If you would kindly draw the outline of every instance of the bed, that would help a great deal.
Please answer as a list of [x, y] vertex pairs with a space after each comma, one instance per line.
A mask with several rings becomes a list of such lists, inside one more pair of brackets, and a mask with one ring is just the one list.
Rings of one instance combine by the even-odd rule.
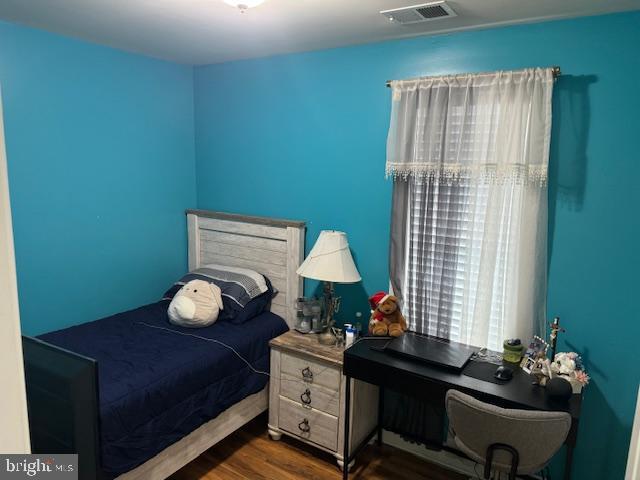
[[[295, 314], [293, 299], [302, 295], [302, 279], [295, 273], [303, 258], [305, 225], [301, 222], [194, 210], [188, 210], [187, 215], [189, 271], [210, 263], [254, 269], [268, 277], [278, 293], [271, 302], [270, 310], [240, 325], [220, 321], [208, 327], [195, 330], [171, 325], [167, 320], [168, 299], [102, 319], [32, 338], [23, 337], [32, 447], [34, 453], [79, 453], [80, 479], [162, 479], [176, 471], [232, 432], [265, 410], [268, 404], [269, 341], [293, 325]], [[232, 347], [243, 359], [226, 347], [220, 342]]]

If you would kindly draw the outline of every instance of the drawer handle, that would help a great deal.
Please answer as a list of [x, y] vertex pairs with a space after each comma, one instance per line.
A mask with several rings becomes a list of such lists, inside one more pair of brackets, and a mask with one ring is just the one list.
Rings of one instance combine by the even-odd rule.
[[298, 424], [299, 429], [304, 433], [308, 433], [310, 430], [309, 422], [307, 418], [304, 418], [303, 421]]
[[302, 369], [302, 376], [304, 381], [308, 383], [312, 383], [313, 381], [313, 373], [310, 369], [309, 367], [304, 367], [306, 368]]
[[311, 404], [311, 391], [307, 388], [300, 396], [300, 398], [302, 402], [305, 406]]

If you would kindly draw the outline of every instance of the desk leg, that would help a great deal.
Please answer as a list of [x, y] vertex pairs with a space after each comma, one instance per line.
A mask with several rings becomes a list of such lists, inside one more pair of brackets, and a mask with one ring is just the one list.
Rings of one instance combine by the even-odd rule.
[[377, 445], [380, 446], [382, 445], [383, 419], [384, 419], [384, 387], [379, 386], [379, 394], [378, 413], [377, 436]]
[[571, 443], [567, 445], [567, 450], [565, 462], [564, 476], [564, 480], [571, 480], [572, 469], [573, 455], [574, 451], [574, 447]]
[[349, 437], [350, 415], [351, 391], [350, 393], [351, 379], [347, 374], [345, 377], [345, 397], [344, 430], [343, 467], [343, 480], [347, 480], [348, 478], [350, 458], [349, 455]]

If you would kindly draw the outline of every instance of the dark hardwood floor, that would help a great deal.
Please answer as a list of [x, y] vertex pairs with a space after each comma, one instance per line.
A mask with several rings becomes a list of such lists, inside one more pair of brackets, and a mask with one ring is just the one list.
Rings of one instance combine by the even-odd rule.
[[[261, 415], [241, 429], [235, 432], [169, 478], [173, 480], [193, 480], [197, 479], [218, 480], [340, 480], [341, 475], [333, 456], [283, 436], [281, 441], [272, 441], [268, 436], [266, 427], [267, 419], [265, 415]], [[349, 478], [355, 480], [388, 480], [393, 479], [416, 480], [466, 480], [467, 477], [442, 469], [415, 456], [389, 446], [377, 447], [370, 444], [358, 457], [357, 462]]]

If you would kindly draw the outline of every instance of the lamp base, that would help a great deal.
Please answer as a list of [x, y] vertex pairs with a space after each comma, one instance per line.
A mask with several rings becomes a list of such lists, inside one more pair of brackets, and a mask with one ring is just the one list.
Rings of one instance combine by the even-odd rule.
[[336, 336], [333, 333], [330, 327], [323, 331], [322, 333], [318, 334], [318, 342], [321, 344], [325, 345], [332, 346], [336, 344], [337, 340]]

